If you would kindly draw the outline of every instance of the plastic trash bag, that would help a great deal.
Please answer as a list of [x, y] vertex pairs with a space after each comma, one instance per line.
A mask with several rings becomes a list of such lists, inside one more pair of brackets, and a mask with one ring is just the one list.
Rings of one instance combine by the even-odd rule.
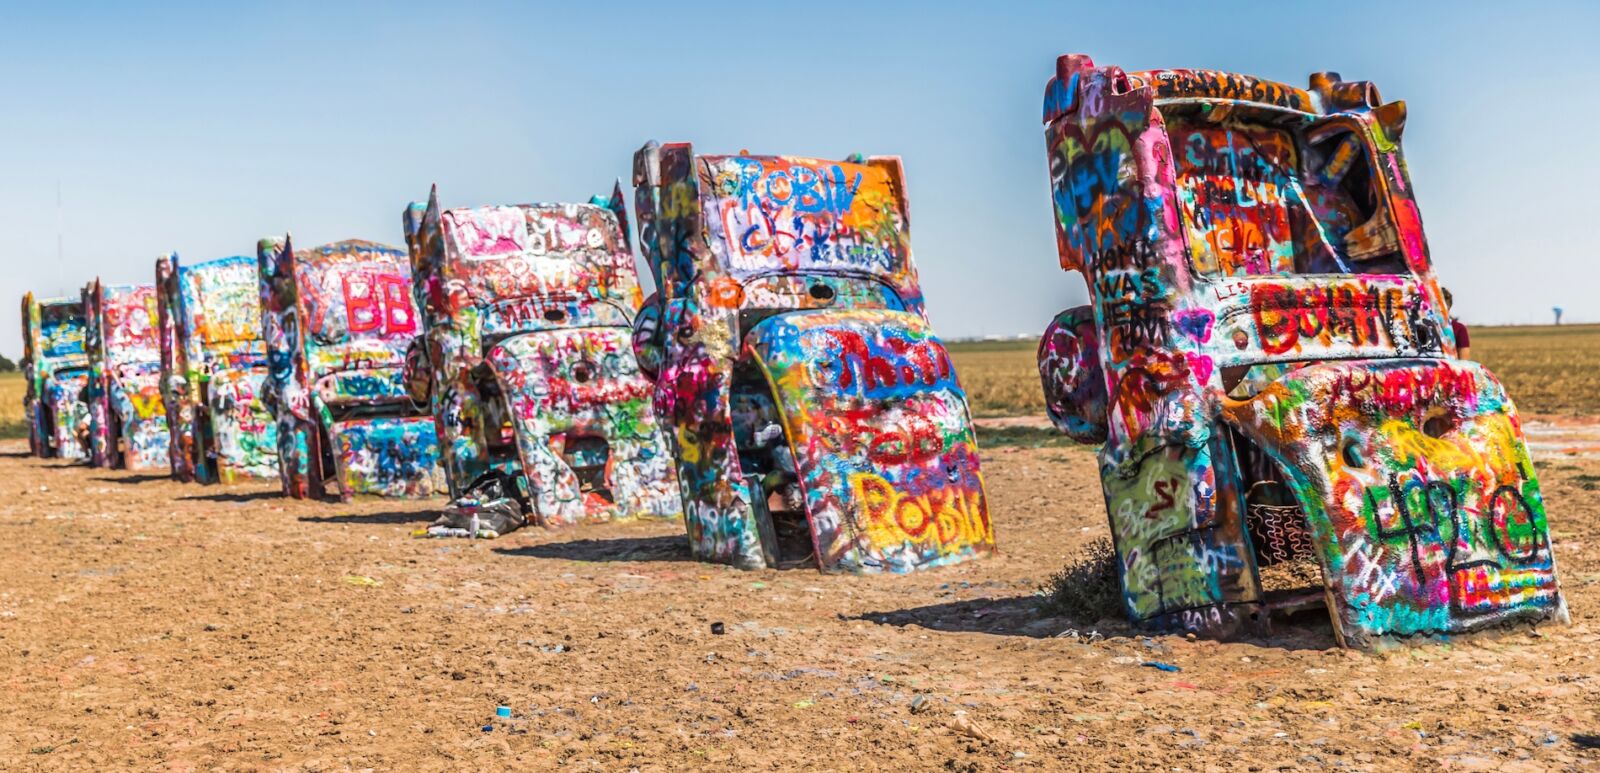
[[500, 471], [491, 471], [478, 477], [463, 494], [448, 505], [438, 519], [421, 536], [493, 539], [525, 526], [531, 508], [522, 496], [515, 477]]

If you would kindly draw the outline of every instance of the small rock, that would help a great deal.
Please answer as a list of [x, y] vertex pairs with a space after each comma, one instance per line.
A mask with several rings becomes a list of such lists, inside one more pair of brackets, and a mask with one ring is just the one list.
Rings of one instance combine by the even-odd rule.
[[925, 711], [929, 708], [929, 702], [926, 695], [916, 695], [911, 702], [910, 708], [911, 714], [919, 714]]
[[710, 626], [711, 634], [720, 636], [725, 634], [725, 625], [721, 622], [713, 622]]

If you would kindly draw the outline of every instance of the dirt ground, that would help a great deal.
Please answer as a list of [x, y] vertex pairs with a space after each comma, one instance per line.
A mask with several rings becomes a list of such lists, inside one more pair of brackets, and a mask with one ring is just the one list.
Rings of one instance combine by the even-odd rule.
[[[527, 530], [493, 542], [413, 539], [437, 503], [360, 502], [350, 505], [280, 500], [271, 486], [204, 487], [29, 458], [15, 440], [0, 446], [0, 769], [541, 769], [662, 770], [678, 768], [952, 770], [1132, 769], [1560, 769], [1600, 764], [1600, 621], [1600, 457], [1552, 451], [1539, 464], [1573, 623], [1394, 646], [1374, 655], [1334, 650], [1325, 618], [1290, 623], [1270, 640], [1224, 643], [1136, 635], [1119, 623], [1039, 618], [1034, 591], [1107, 527], [1091, 454], [1075, 448], [985, 448], [985, 473], [1002, 557], [911, 576], [824, 576], [809, 570], [747, 572], [689, 562], [681, 525], [660, 523], [585, 527], [563, 532]], [[515, 718], [485, 731], [498, 705], [511, 706]], [[1180, 667], [1173, 673], [1142, 665], [1151, 660]]]

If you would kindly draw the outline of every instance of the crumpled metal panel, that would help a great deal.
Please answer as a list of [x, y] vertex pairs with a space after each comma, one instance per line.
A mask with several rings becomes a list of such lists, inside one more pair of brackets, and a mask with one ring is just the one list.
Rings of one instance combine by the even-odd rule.
[[[681, 515], [681, 497], [672, 468], [671, 453], [657, 423], [651, 401], [652, 385], [639, 374], [627, 328], [581, 328], [527, 333], [503, 341], [491, 348], [486, 357], [509, 404], [520, 456], [538, 524], [549, 526], [647, 517], [668, 518]], [[604, 440], [604, 457], [589, 460], [566, 458], [582, 439]], [[573, 467], [587, 462], [604, 468], [589, 491], [585, 491]]]
[[1063, 311], [1052, 322], [1041, 339], [1037, 355], [1048, 415], [1057, 428], [1080, 443], [1103, 444], [1107, 435], [1107, 400], [1105, 380], [1100, 367], [1098, 338], [1092, 308], [1084, 306]]
[[426, 325], [426, 338], [411, 365], [430, 397], [452, 493], [458, 495], [487, 471], [522, 472], [534, 523], [547, 527], [642, 517], [677, 517], [682, 510], [670, 455], [649, 400], [651, 385], [640, 372], [631, 346], [631, 321], [641, 302], [620, 187], [609, 201], [598, 198], [588, 204], [554, 203], [442, 210], [435, 190], [426, 205], [413, 203], [404, 216], [413, 265], [414, 289]]
[[[351, 240], [295, 251], [288, 238], [260, 240], [257, 256], [268, 370], [263, 399], [277, 417], [279, 470], [285, 493], [293, 498], [323, 496], [326, 480], [333, 479], [343, 500], [362, 492], [404, 497], [424, 497], [440, 489], [437, 442], [418, 429], [432, 423], [410, 397], [404, 381], [406, 352], [421, 329], [410, 291], [410, 269], [401, 250], [371, 242]], [[322, 469], [323, 443], [328, 442], [334, 469]]]
[[[857, 416], [841, 394], [796, 388], [822, 348], [766, 348], [781, 376], [767, 381], [744, 341], [751, 331], [775, 316], [806, 314], [806, 324], [825, 329], [833, 315], [847, 328], [858, 310], [893, 312], [924, 320], [923, 298], [911, 254], [909, 219], [900, 159], [879, 157], [833, 161], [782, 156], [696, 156], [689, 144], [650, 145], [635, 154], [634, 179], [641, 248], [660, 289], [641, 318], [634, 348], [656, 373], [656, 412], [671, 429], [692, 552], [699, 559], [752, 568], [780, 560], [771, 553], [769, 499], [793, 494], [791, 474], [810, 474], [815, 488], [797, 499], [819, 548], [818, 567], [854, 571], [917, 568], [985, 554], [988, 518], [974, 451], [958, 475], [965, 527], [944, 532], [952, 541], [938, 546], [914, 537], [891, 547], [887, 537], [870, 548], [866, 529], [843, 527], [850, 518], [865, 524], [864, 502], [880, 508], [920, 499], [929, 483], [868, 460], [870, 466], [848, 472], [827, 467], [815, 455], [808, 473], [798, 469], [803, 456], [844, 438], [819, 429]], [[859, 406], [866, 417], [883, 407], [910, 422], [948, 423], [966, 414], [965, 398], [957, 390], [895, 404]], [[892, 346], [876, 353], [892, 369], [923, 366]], [[971, 442], [958, 432], [939, 439], [957, 444], [938, 453], [959, 455]], [[865, 498], [850, 492], [848, 478], [854, 472], [870, 491]], [[893, 435], [885, 414], [862, 425]], [[770, 414], [786, 400], [788, 417], [773, 424]], [[816, 447], [796, 446], [800, 432]], [[773, 439], [768, 427], [784, 430]]]
[[268, 377], [264, 367], [245, 369], [232, 369], [213, 373], [209, 381], [208, 410], [220, 482], [229, 483], [242, 476], [254, 478], [273, 478], [278, 476], [277, 424], [265, 397], [265, 383]]
[[90, 405], [90, 426], [92, 461], [99, 467], [121, 467], [132, 470], [170, 470], [168, 447], [170, 440], [160, 386], [160, 354], [156, 288], [153, 284], [110, 286], [95, 280], [85, 290], [90, 377], [87, 392]]
[[1325, 363], [1297, 370], [1268, 385], [1252, 399], [1228, 403], [1224, 415], [1268, 450], [1289, 473], [1334, 595], [1338, 598], [1336, 621], [1345, 641], [1356, 645], [1381, 634], [1456, 633], [1503, 621], [1566, 617], [1541, 495], [1514, 407], [1499, 381], [1478, 364], [1464, 361], [1396, 360]]
[[1091, 304], [1058, 316], [1040, 343], [1040, 366], [1051, 417], [1072, 436], [1102, 445], [1101, 474], [1129, 618], [1151, 627], [1221, 636], [1268, 630], [1272, 611], [1315, 602], [1317, 587], [1276, 596], [1263, 590], [1262, 568], [1291, 556], [1319, 561], [1334, 627], [1353, 646], [1390, 634], [1460, 631], [1503, 619], [1564, 618], [1538, 490], [1510, 401], [1487, 371], [1459, 360], [1401, 149], [1405, 103], [1383, 103], [1375, 86], [1318, 72], [1304, 90], [1241, 75], [1197, 70], [1127, 71], [1068, 54], [1045, 90], [1044, 117], [1060, 265], [1083, 274]]
[[89, 461], [89, 409], [84, 397], [89, 381], [88, 369], [76, 369], [55, 372], [44, 381], [44, 402], [50, 406], [49, 427], [54, 436], [53, 448], [57, 457], [81, 461]]
[[410, 416], [406, 417], [382, 417], [329, 422], [327, 430], [336, 469], [336, 479], [341, 495], [370, 494], [401, 498], [425, 498], [442, 489], [443, 481], [438, 465], [439, 449], [433, 422], [427, 417]]
[[992, 553], [994, 546], [974, 436], [964, 395], [947, 352], [922, 317], [898, 310], [803, 310], [768, 318], [747, 335], [746, 344], [770, 380], [795, 457], [820, 567], [825, 571], [902, 572], [941, 565]]

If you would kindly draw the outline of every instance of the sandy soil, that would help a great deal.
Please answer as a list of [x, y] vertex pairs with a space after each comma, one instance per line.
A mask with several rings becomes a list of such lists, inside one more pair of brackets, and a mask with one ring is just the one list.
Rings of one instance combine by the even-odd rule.
[[[1556, 456], [1540, 464], [1574, 624], [1393, 647], [1375, 655], [1334, 650], [1325, 619], [1291, 623], [1270, 640], [1221, 644], [1135, 635], [1118, 623], [1039, 619], [1034, 589], [1106, 527], [1091, 455], [1078, 449], [987, 449], [984, 460], [1003, 557], [908, 577], [827, 577], [808, 570], [747, 572], [692, 563], [676, 524], [598, 526], [557, 533], [526, 531], [495, 542], [413, 540], [409, 532], [429, 519], [429, 504], [365, 501], [350, 505], [281, 501], [267, 485], [209, 488], [30, 459], [15, 441], [0, 448], [0, 769], [315, 769], [686, 768], [927, 770], [1395, 768], [1544, 769], [1600, 765], [1600, 665], [1595, 662], [1600, 610], [1600, 459]], [[484, 733], [497, 704], [513, 707], [516, 719]], [[1178, 673], [1140, 666], [1145, 660], [1177, 665]]]

